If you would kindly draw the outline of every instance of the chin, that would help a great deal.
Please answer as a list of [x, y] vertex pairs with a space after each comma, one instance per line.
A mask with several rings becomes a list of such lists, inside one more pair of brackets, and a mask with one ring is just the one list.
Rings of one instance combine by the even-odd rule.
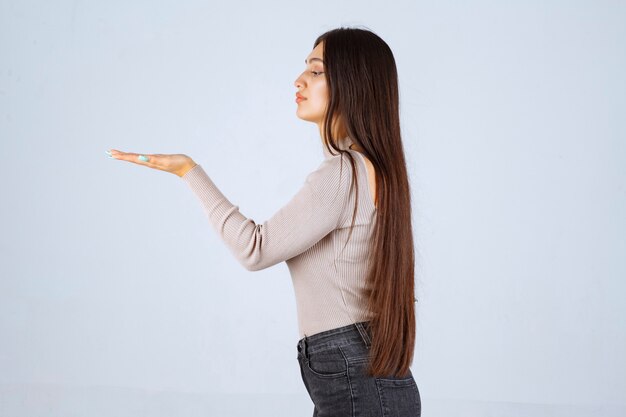
[[302, 120], [312, 122], [314, 121], [311, 117], [305, 114], [303, 114], [298, 111], [296, 111], [296, 116]]
[[313, 115], [309, 113], [302, 111], [299, 107], [296, 111], [296, 116], [301, 119], [305, 121], [307, 121], [315, 123], [319, 123], [320, 117], [319, 115]]

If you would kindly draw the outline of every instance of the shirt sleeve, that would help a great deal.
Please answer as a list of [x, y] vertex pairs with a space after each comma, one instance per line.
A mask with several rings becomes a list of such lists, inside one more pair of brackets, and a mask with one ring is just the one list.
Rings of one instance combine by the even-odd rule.
[[239, 207], [228, 200], [209, 177], [200, 165], [197, 165], [181, 177], [189, 186], [200, 201], [209, 222], [236, 258], [247, 270], [255, 271], [264, 269], [291, 258], [307, 250], [333, 230], [337, 228], [347, 203], [351, 177], [351, 166], [340, 154], [323, 160], [319, 167], [308, 175], [299, 191], [282, 207], [263, 223], [257, 223], [240, 212]]

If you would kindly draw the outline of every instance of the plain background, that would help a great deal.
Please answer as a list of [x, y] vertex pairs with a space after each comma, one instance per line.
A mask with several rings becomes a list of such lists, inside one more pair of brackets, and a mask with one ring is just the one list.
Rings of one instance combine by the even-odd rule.
[[109, 148], [141, 153], [185, 153], [201, 164], [221, 190], [247, 216], [262, 223], [291, 198], [323, 158], [317, 126], [296, 118], [295, 82], [318, 34], [341, 25], [367, 27], [382, 37], [393, 50], [399, 70], [403, 137], [412, 187], [416, 264], [418, 337], [412, 369], [422, 395], [423, 416], [623, 416], [626, 412], [626, 187], [626, 4], [617, 1], [415, 2], [300, 2], [0, 1], [0, 185], [0, 416], [309, 416], [313, 408], [300, 377], [296, 356], [297, 330], [295, 299], [285, 263], [254, 273], [241, 267], [210, 227], [195, 196], [177, 176], [106, 157]]

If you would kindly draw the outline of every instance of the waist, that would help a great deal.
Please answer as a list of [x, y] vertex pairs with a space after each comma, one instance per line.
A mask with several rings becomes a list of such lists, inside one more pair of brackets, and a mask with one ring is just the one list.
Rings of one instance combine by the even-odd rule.
[[335, 348], [341, 346], [345, 346], [355, 344], [365, 344], [368, 348], [371, 344], [370, 321], [363, 321], [336, 328], [320, 332], [309, 336], [305, 336], [298, 341], [298, 346], [299, 350], [306, 350], [309, 354]]

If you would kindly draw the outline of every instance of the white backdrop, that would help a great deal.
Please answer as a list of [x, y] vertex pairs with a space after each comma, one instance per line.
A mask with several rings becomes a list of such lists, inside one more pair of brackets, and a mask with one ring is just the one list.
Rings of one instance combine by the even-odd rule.
[[0, 416], [308, 416], [313, 408], [300, 377], [296, 356], [297, 320], [291, 280], [285, 263], [254, 273], [242, 268], [212, 230], [191, 190], [174, 175], [107, 158], [107, 148], [146, 153], [186, 153], [203, 166], [222, 191], [246, 215], [261, 223], [288, 201], [323, 157], [317, 126], [295, 117], [294, 83], [318, 34], [337, 26], [365, 26], [383, 37], [395, 53], [400, 79], [402, 127], [411, 179], [417, 256], [418, 337], [412, 369], [422, 396], [423, 416], [622, 416], [626, 414], [626, 279], [626, 83], [626, 5], [622, 2], [435, 2], [294, 2], [0, 1], [0, 185]]

